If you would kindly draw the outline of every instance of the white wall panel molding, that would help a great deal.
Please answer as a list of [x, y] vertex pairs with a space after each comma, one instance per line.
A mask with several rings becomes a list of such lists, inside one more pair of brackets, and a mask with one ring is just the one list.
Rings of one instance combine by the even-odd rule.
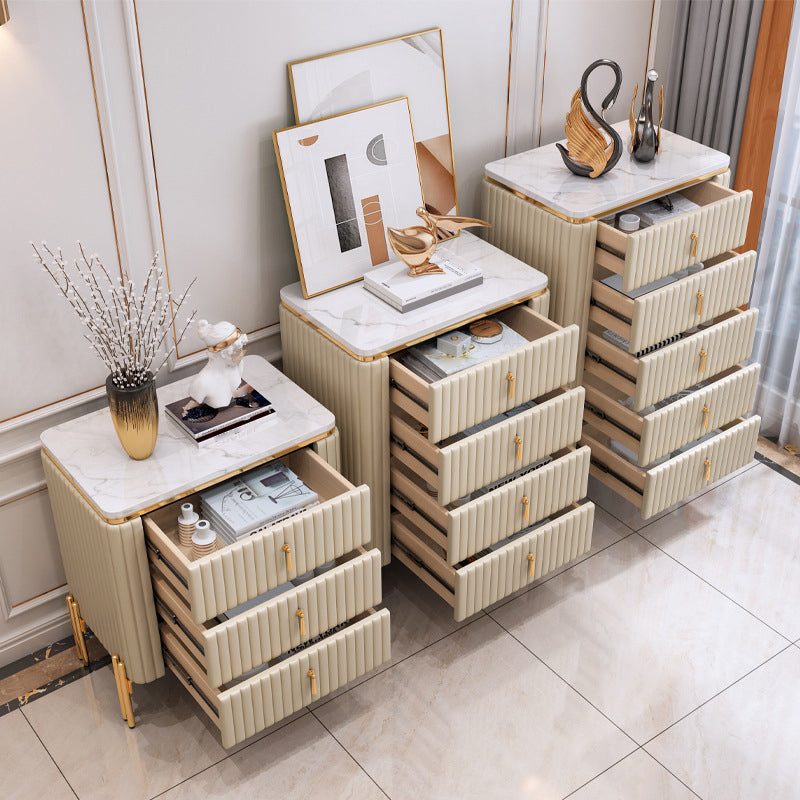
[[69, 590], [66, 583], [60, 586], [33, 597], [29, 600], [17, 604], [12, 606], [7, 598], [4, 586], [0, 581], [0, 612], [7, 621], [24, 614], [42, 606], [47, 605], [55, 601], [61, 601], [65, 597]]
[[[24, 616], [15, 617], [0, 629], [0, 664], [5, 665], [67, 636], [72, 632], [66, 605], [62, 597], [47, 600], [46, 606], [39, 606], [39, 620], [34, 624], [27, 624]], [[42, 612], [46, 607], [46, 613]]]

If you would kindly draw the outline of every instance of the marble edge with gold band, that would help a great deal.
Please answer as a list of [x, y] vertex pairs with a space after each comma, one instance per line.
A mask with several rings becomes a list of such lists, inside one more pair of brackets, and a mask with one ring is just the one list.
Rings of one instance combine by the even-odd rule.
[[337, 346], [351, 357], [362, 362], [369, 362], [386, 357], [406, 348], [440, 335], [456, 327], [462, 326], [487, 316], [498, 313], [512, 306], [529, 301], [541, 296], [547, 292], [549, 287], [545, 287], [535, 293], [512, 300], [490, 310], [473, 315], [458, 322], [406, 342], [388, 350], [371, 355], [359, 355], [343, 344], [333, 336], [322, 329], [312, 321], [282, 300], [280, 305], [307, 324], [324, 337]]
[[600, 213], [582, 218], [569, 217], [554, 209], [542, 202], [532, 198], [518, 191], [487, 175], [483, 179], [486, 183], [496, 186], [533, 205], [541, 208], [553, 215], [571, 224], [581, 224], [595, 221], [635, 205], [639, 205], [664, 195], [702, 182], [725, 173], [729, 170], [729, 166], [720, 169], [683, 182], [671, 185], [651, 194], [638, 199], [632, 203], [628, 203], [605, 209]]
[[155, 510], [245, 472], [326, 438], [334, 433], [335, 427], [328, 431], [311, 438], [298, 444], [252, 462], [243, 467], [237, 469], [205, 482], [196, 485], [189, 489], [132, 513], [119, 518], [108, 518], [76, 483], [46, 448], [42, 446], [42, 452], [62, 474], [98, 515], [102, 519], [109, 524], [121, 524], [142, 516]]

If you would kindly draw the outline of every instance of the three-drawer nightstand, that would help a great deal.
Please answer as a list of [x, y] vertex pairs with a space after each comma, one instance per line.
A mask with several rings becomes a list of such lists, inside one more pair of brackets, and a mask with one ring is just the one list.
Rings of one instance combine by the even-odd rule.
[[[111, 655], [123, 717], [133, 727], [132, 684], [153, 681], [170, 669], [220, 729], [223, 746], [231, 747], [388, 660], [390, 653], [389, 611], [375, 609], [381, 602], [380, 551], [366, 549], [371, 541], [369, 488], [352, 484], [339, 474], [339, 437], [332, 414], [259, 356], [244, 359], [244, 378], [270, 400], [277, 412], [198, 446], [162, 416], [154, 455], [144, 461], [131, 461], [116, 441], [108, 410], [102, 410], [43, 432], [42, 456], [63, 560], [71, 593], [68, 601], [79, 654], [85, 620]], [[218, 536], [218, 551], [193, 561], [190, 549], [180, 546], [177, 521], [181, 504], [190, 500], [198, 510], [200, 491], [278, 458], [320, 496], [318, 504], [229, 545]], [[187, 395], [189, 378], [159, 389], [160, 407]]]
[[[578, 327], [561, 327], [546, 318], [547, 284], [545, 276], [466, 231], [446, 246], [483, 269], [484, 284], [402, 314], [355, 283], [312, 299], [303, 299], [298, 283], [282, 290], [281, 330], [286, 373], [335, 411], [342, 438], [342, 470], [351, 480], [368, 483], [372, 491], [374, 545], [382, 550], [384, 563], [395, 557], [453, 606], [455, 619], [465, 619], [590, 549], [594, 506], [584, 502], [589, 471], [589, 448], [574, 446], [580, 437], [585, 390], [574, 386], [580, 353]], [[522, 343], [507, 352], [436, 380], [426, 380], [405, 364], [403, 356], [410, 346], [485, 317], [492, 317], [520, 335]]]
[[[733, 252], [745, 239], [752, 194], [728, 189], [728, 156], [664, 130], [661, 152], [651, 163], [639, 164], [626, 151], [615, 170], [594, 181], [567, 172], [553, 144], [487, 164], [483, 193], [483, 216], [494, 224], [489, 240], [550, 276], [552, 317], [561, 324], [579, 324], [587, 353], [581, 379], [587, 393], [583, 442], [592, 449], [592, 474], [637, 506], [646, 519], [752, 460], [761, 419], [746, 416], [753, 408], [759, 372], [758, 364], [743, 365], [752, 352], [758, 311], [742, 308], [749, 300], [757, 255]], [[619, 229], [607, 217], [640, 204], [675, 192], [690, 203], [688, 210], [630, 233]], [[627, 122], [615, 126], [624, 138]]]

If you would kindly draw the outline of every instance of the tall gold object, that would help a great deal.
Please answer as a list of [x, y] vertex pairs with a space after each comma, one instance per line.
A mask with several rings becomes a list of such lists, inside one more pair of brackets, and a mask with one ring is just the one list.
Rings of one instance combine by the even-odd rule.
[[118, 693], [122, 717], [128, 724], [129, 728], [135, 727], [135, 719], [131, 701], [132, 689], [132, 683], [127, 677], [127, 673], [125, 667], [124, 662], [120, 660], [118, 655], [112, 655], [112, 666]]
[[86, 667], [89, 665], [89, 657], [85, 639], [85, 625], [83, 620], [80, 615], [79, 605], [74, 599], [73, 595], [69, 594], [66, 598], [75, 643], [76, 653]]
[[106, 381], [106, 388], [110, 413], [114, 427], [121, 444], [129, 456], [135, 460], [143, 460], [151, 455], [155, 447], [159, 424], [157, 395], [153, 378], [138, 387], [123, 389], [114, 385], [110, 375]]
[[387, 227], [388, 240], [393, 251], [409, 268], [409, 275], [414, 276], [444, 272], [439, 266], [429, 262], [434, 253], [438, 242], [437, 228], [453, 234], [464, 228], [474, 226], [484, 226], [491, 227], [490, 223], [479, 219], [460, 216], [437, 215], [429, 212], [423, 207], [418, 207], [415, 213], [427, 224], [423, 226], [414, 226], [402, 229]]
[[595, 178], [602, 174], [611, 157], [614, 147], [613, 142], [607, 144], [605, 138], [595, 126], [590, 122], [583, 110], [581, 89], [577, 89], [573, 96], [565, 125], [569, 156], [574, 160], [583, 164], [591, 169], [589, 177]]

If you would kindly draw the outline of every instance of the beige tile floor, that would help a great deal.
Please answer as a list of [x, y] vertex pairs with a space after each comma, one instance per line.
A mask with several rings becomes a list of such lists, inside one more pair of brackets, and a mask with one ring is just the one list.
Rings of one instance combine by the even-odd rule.
[[793, 799], [800, 797], [797, 757], [800, 735], [800, 484], [757, 462], [656, 519], [642, 523], [620, 499], [593, 485], [590, 493], [599, 505], [591, 553], [570, 567], [458, 626], [439, 598], [396, 564], [384, 570], [385, 600], [392, 613], [393, 651], [391, 664], [231, 752], [221, 748], [216, 730], [175, 681], [168, 677], [134, 690], [137, 727], [129, 731], [120, 718], [112, 673], [107, 666], [0, 718], [0, 795], [4, 798], [266, 798], [463, 800], [572, 798], [576, 800]]

